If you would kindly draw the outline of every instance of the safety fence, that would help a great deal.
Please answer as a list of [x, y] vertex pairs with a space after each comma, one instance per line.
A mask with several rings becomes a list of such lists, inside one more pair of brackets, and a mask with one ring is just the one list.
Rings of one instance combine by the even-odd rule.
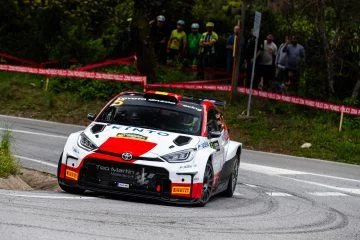
[[[0, 70], [5, 71], [26, 73], [49, 76], [96, 79], [97, 80], [107, 80], [143, 84], [144, 89], [165, 88], [170, 88], [191, 90], [220, 91], [229, 92], [232, 90], [230, 84], [218, 84], [228, 82], [231, 78], [227, 78], [212, 80], [201, 80], [185, 82], [154, 84], [147, 84], [145, 76], [121, 74], [116, 74], [101, 72], [89, 72], [88, 70], [110, 65], [115, 64], [133, 64], [136, 60], [136, 56], [130, 56], [126, 58], [111, 60], [109, 60], [99, 63], [87, 65], [74, 70], [69, 70], [50, 68], [43, 68], [44, 64], [39, 64], [31, 61], [0, 53], [0, 57], [5, 57], [32, 66], [30, 67], [19, 66], [4, 64], [0, 64]], [[259, 90], [252, 90], [252, 95], [254, 96], [272, 100], [300, 105], [323, 110], [337, 112], [356, 116], [360, 116], [360, 108], [325, 102], [292, 96]], [[250, 88], [238, 87], [237, 92], [244, 94], [249, 94]]]

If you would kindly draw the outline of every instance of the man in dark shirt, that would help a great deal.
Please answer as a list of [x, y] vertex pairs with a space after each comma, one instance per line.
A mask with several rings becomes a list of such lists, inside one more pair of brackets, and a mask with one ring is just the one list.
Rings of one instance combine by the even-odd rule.
[[158, 15], [160, 16], [157, 16], [156, 20], [150, 22], [151, 29], [150, 32], [150, 37], [152, 42], [154, 46], [155, 54], [157, 59], [157, 63], [165, 65], [166, 63], [166, 58], [167, 38], [168, 34], [169, 36], [167, 29], [165, 25], [165, 17], [162, 15]]
[[298, 92], [300, 64], [305, 58], [305, 51], [303, 46], [297, 42], [296, 36], [291, 36], [290, 40], [290, 44], [286, 44], [286, 45], [282, 51], [287, 53], [287, 59], [286, 68], [288, 72], [288, 81], [290, 85], [294, 90], [296, 93]]

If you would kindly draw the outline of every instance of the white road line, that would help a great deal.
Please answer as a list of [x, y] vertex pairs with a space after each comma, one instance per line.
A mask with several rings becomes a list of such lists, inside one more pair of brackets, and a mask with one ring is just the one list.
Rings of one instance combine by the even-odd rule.
[[343, 193], [337, 192], [309, 192], [308, 194], [316, 196], [325, 196], [323, 197], [332, 196], [350, 196], [348, 195]]
[[266, 192], [267, 195], [274, 197], [290, 197], [294, 195], [292, 195], [287, 193], [279, 192]]
[[80, 200], [95, 199], [95, 197], [91, 197], [75, 196], [60, 196], [42, 195], [32, 195], [22, 194], [4, 193], [0, 193], [0, 195], [8, 196], [13, 197], [18, 197], [33, 198], [50, 199], [75, 199]]
[[50, 134], [48, 134], [35, 132], [20, 130], [12, 129], [0, 128], [0, 130], [10, 130], [12, 132], [18, 133], [22, 133], [36, 135], [48, 137], [52, 137], [57, 138], [66, 139], [69, 137], [65, 136]]
[[27, 118], [12, 116], [4, 115], [0, 115], [0, 119], [1, 117], [3, 118], [16, 119], [26, 121], [35, 122], [39, 122], [52, 124], [59, 125], [70, 126], [82, 128], [84, 129], [86, 127], [81, 125], [69, 124], [56, 122], [44, 120], [35, 119]]
[[248, 184], [243, 184], [246, 186], [254, 188], [258, 188], [257, 187], [256, 185]]
[[243, 196], [243, 194], [236, 192], [234, 192], [233, 195], [233, 196], [237, 197], [235, 196]]
[[35, 162], [41, 164], [52, 167], [57, 168], [57, 164], [50, 163], [42, 160], [34, 159], [22, 156], [16, 155], [14, 155], [15, 157], [23, 160]]
[[262, 173], [270, 175], [309, 175], [323, 177], [346, 181], [359, 182], [360, 184], [360, 180], [353, 179], [340, 177], [333, 176], [308, 172], [298, 171], [291, 170], [287, 169], [272, 167], [260, 165], [247, 163], [241, 163], [241, 169]]
[[279, 177], [287, 179], [291, 179], [291, 180], [303, 183], [305, 183], [318, 186], [327, 188], [332, 189], [339, 191], [348, 193], [352, 194], [356, 194], [360, 195], [360, 189], [356, 188], [347, 188], [337, 187], [325, 184], [321, 184], [321, 183], [304, 180], [294, 178], [283, 176], [279, 176]]

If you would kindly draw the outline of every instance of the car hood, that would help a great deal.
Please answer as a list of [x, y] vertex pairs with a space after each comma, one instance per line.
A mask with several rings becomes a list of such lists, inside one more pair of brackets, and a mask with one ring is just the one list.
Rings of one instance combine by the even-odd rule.
[[161, 156], [173, 152], [180, 151], [186, 149], [197, 148], [201, 137], [153, 129], [111, 124], [92, 123], [83, 131], [89, 139], [98, 146], [100, 151], [121, 154], [125, 152], [129, 152], [135, 156], [141, 156], [145, 154], [155, 154]]

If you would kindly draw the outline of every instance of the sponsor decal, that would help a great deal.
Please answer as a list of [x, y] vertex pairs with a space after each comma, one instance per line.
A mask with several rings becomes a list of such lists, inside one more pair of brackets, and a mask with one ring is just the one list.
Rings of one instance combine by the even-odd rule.
[[220, 150], [220, 146], [218, 141], [215, 141], [210, 143], [210, 147], [218, 151]]
[[133, 133], [119, 133], [115, 136], [123, 138], [135, 139], [142, 140], [147, 140], [147, 137], [139, 134]]
[[190, 187], [189, 187], [173, 186], [172, 189], [171, 194], [174, 195], [190, 195]]
[[117, 187], [124, 188], [130, 189], [128, 188], [130, 187], [129, 184], [123, 183], [117, 183]]
[[66, 177], [70, 179], [77, 180], [78, 180], [78, 173], [70, 170], [66, 170]]
[[200, 142], [197, 146], [198, 151], [199, 150], [207, 148], [210, 146], [209, 142], [205, 141], [204, 142]]
[[186, 108], [189, 108], [197, 111], [200, 112], [202, 111], [202, 108], [197, 108], [197, 107], [184, 104], [182, 106]]
[[163, 132], [154, 130], [146, 129], [136, 127], [126, 126], [118, 125], [114, 125], [113, 124], [112, 129], [118, 129], [118, 130], [122, 129], [126, 131], [129, 131], [142, 133], [155, 134], [161, 136], [169, 136], [170, 134], [166, 132]]

